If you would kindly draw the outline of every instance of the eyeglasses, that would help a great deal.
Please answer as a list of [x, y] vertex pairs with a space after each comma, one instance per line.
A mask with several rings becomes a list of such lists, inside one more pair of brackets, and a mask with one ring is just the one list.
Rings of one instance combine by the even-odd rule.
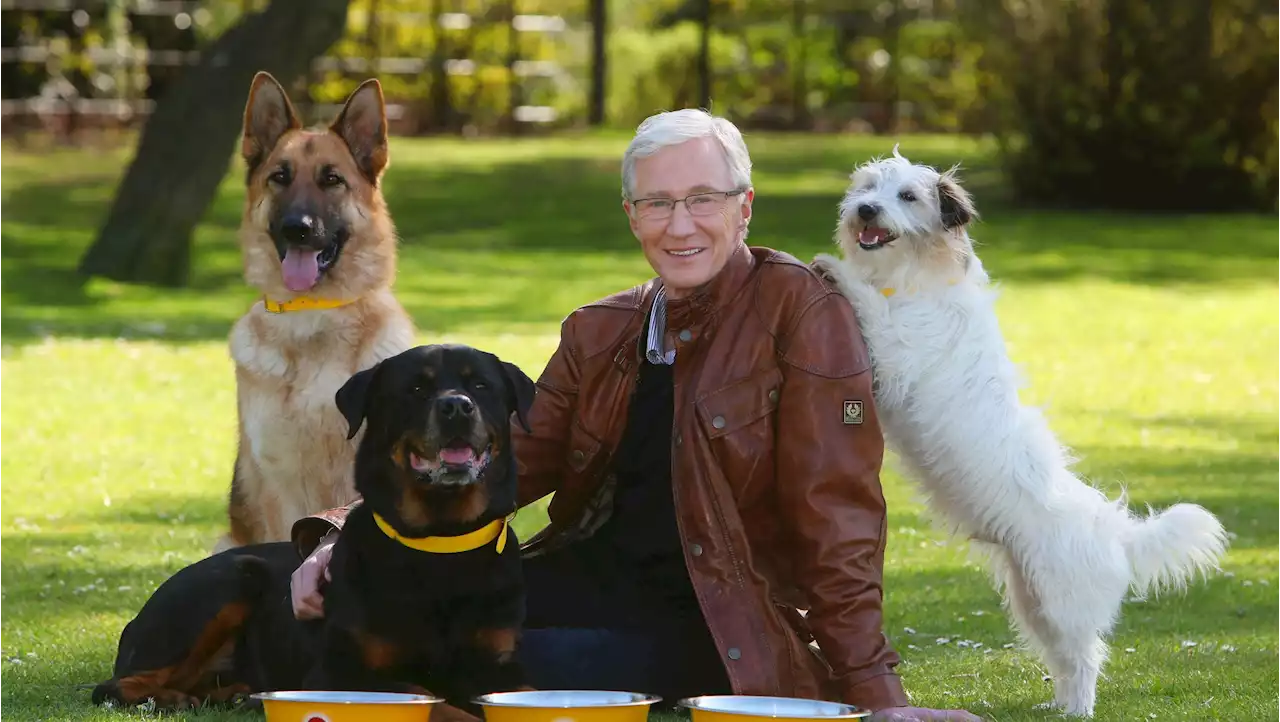
[[638, 216], [646, 220], [659, 220], [671, 218], [678, 203], [683, 203], [687, 211], [694, 216], [705, 216], [715, 214], [729, 198], [744, 193], [744, 188], [727, 191], [705, 192], [693, 194], [680, 199], [662, 198], [637, 199], [632, 202]]

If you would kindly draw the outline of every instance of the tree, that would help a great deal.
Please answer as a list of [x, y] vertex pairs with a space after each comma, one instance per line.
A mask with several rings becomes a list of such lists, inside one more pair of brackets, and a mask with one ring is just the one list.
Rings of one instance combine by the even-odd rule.
[[1001, 112], [998, 131], [1012, 185], [1024, 200], [1067, 205], [1184, 212], [1241, 209], [1272, 210], [1276, 207], [1278, 156], [1277, 40], [1280, 34], [1274, 2], [1259, 0], [1161, 0], [1081, 0], [1069, 3], [1016, 3], [1011, 0], [988, 0], [964, 6], [975, 35], [984, 39], [984, 55], [994, 76], [1003, 79], [992, 96]]
[[589, 113], [589, 124], [593, 126], [601, 126], [605, 121], [607, 57], [606, 39], [607, 35], [607, 0], [590, 0], [590, 13], [592, 29], [592, 46], [591, 83]]
[[96, 239], [80, 261], [79, 272], [124, 281], [169, 286], [183, 286], [189, 278], [192, 233], [226, 175], [241, 128], [246, 94], [255, 73], [265, 69], [288, 86], [306, 73], [312, 61], [343, 36], [350, 0], [273, 0], [264, 11], [244, 17], [203, 52], [199, 63], [186, 71], [159, 103], [144, 129], [137, 150]]

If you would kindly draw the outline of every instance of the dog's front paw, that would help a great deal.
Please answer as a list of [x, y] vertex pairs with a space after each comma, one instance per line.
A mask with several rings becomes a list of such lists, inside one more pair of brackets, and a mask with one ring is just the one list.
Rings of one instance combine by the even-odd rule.
[[814, 259], [811, 266], [816, 272], [826, 280], [836, 286], [840, 286], [843, 277], [841, 260], [829, 254], [817, 254]]

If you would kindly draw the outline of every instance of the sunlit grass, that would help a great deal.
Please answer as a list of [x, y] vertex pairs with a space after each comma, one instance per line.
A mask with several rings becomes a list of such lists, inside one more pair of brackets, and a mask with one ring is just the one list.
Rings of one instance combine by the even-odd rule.
[[[984, 148], [952, 138], [906, 138], [901, 151], [941, 165], [964, 161], [987, 219], [974, 230], [985, 262], [1004, 287], [998, 310], [1014, 356], [1027, 376], [1026, 399], [1043, 406], [1056, 430], [1083, 457], [1079, 468], [1112, 494], [1124, 488], [1138, 507], [1192, 500], [1209, 506], [1236, 536], [1223, 574], [1180, 595], [1127, 605], [1100, 693], [1099, 720], [1277, 719], [1277, 298], [1274, 219], [1251, 216], [1187, 218], [1038, 212], [1004, 206]], [[3, 412], [0, 505], [3, 588], [3, 707], [13, 719], [117, 720], [123, 712], [92, 709], [78, 685], [108, 676], [119, 631], [161, 579], [204, 554], [221, 528], [234, 448], [235, 404], [225, 333], [254, 296], [240, 281], [234, 233], [242, 197], [235, 168], [198, 235], [194, 287], [174, 292], [96, 281], [80, 287], [70, 272], [104, 211], [123, 154], [18, 155], [6, 147], [3, 162]], [[559, 321], [577, 305], [643, 280], [650, 274], [618, 209], [617, 161], [626, 137], [591, 136], [530, 142], [396, 141], [387, 191], [403, 240], [398, 292], [418, 323], [423, 341], [456, 340], [490, 349], [536, 375], [556, 345]], [[884, 480], [891, 511], [885, 629], [906, 661], [898, 670], [921, 705], [970, 708], [992, 720], [1051, 720], [1052, 714], [1031, 708], [1052, 695], [1036, 660], [1018, 650], [991, 586], [960, 549], [932, 530], [890, 459]], [[753, 137], [758, 195], [751, 240], [809, 258], [829, 243], [834, 207], [853, 163], [893, 147], [888, 139]], [[517, 527], [525, 537], [541, 522], [540, 509], [523, 513]], [[212, 712], [187, 718], [233, 718]]]

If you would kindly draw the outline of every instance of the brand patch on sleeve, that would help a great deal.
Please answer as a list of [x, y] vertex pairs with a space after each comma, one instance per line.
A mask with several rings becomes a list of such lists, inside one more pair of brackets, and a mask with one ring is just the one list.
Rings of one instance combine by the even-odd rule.
[[863, 423], [863, 401], [859, 400], [845, 400], [843, 404], [843, 423], [847, 425], [859, 425]]

